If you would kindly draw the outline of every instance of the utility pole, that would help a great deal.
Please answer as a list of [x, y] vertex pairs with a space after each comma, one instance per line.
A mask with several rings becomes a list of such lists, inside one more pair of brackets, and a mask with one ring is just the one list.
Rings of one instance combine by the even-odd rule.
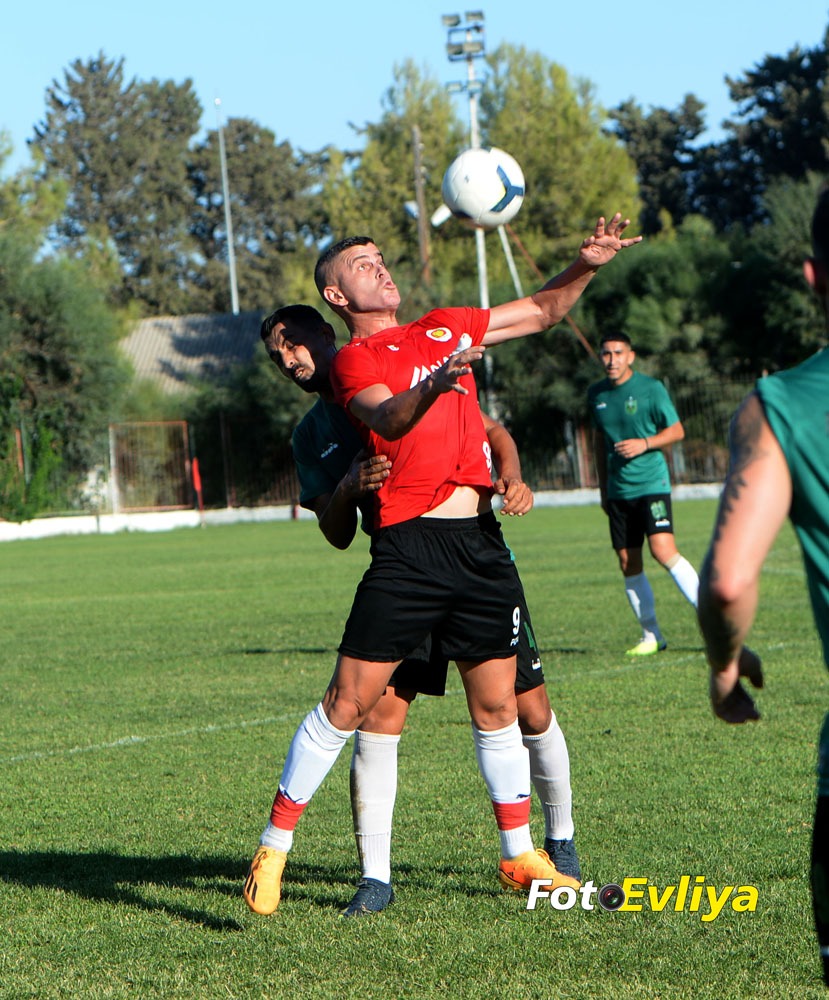
[[228, 254], [228, 260], [232, 313], [237, 316], [239, 312], [239, 306], [236, 275], [234, 238], [231, 211], [224, 136], [220, 113], [221, 100], [217, 97], [215, 101], [218, 131], [223, 198]]

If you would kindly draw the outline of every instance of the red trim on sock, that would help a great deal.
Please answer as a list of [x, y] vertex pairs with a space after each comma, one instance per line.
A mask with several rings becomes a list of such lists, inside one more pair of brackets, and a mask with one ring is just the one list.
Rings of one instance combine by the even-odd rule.
[[296, 803], [280, 790], [275, 797], [271, 812], [270, 821], [273, 826], [282, 830], [293, 831], [307, 803]]
[[501, 803], [493, 801], [493, 807], [498, 828], [505, 831], [515, 829], [529, 823], [531, 801], [529, 797], [514, 803]]

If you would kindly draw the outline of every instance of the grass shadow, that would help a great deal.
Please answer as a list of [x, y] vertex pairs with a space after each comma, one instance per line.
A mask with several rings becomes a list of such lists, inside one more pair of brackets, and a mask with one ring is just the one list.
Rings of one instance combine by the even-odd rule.
[[148, 911], [162, 911], [180, 919], [218, 931], [236, 931], [244, 929], [239, 922], [181, 904], [158, 901], [151, 892], [142, 892], [142, 887], [166, 889], [205, 889], [200, 880], [215, 880], [211, 890], [230, 895], [240, 894], [245, 865], [237, 858], [176, 855], [161, 857], [122, 855], [110, 852], [0, 851], [0, 881], [30, 888], [58, 889], [92, 901], [124, 904]]

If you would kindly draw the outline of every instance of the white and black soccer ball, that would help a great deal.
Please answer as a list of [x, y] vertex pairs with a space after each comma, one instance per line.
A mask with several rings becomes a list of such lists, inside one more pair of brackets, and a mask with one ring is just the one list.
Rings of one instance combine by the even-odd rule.
[[499, 148], [482, 148], [466, 149], [452, 162], [445, 172], [442, 185], [442, 195], [445, 203], [455, 217], [469, 224], [484, 229], [492, 229], [510, 222], [520, 209], [525, 193], [524, 175], [519, 165], [511, 155]]

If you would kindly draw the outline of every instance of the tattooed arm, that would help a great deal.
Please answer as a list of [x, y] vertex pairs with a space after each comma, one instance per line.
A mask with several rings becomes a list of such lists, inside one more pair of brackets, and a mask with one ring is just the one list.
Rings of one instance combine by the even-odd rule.
[[730, 451], [729, 466], [711, 542], [701, 570], [698, 614], [711, 672], [710, 695], [714, 713], [730, 723], [760, 718], [752, 699], [741, 685], [739, 676], [747, 676], [754, 686], [762, 687], [762, 673], [759, 658], [743, 644], [756, 614], [761, 568], [789, 511], [792, 493], [791, 481], [785, 457], [766, 419], [759, 396], [752, 392], [743, 402], [732, 420], [729, 437]]

